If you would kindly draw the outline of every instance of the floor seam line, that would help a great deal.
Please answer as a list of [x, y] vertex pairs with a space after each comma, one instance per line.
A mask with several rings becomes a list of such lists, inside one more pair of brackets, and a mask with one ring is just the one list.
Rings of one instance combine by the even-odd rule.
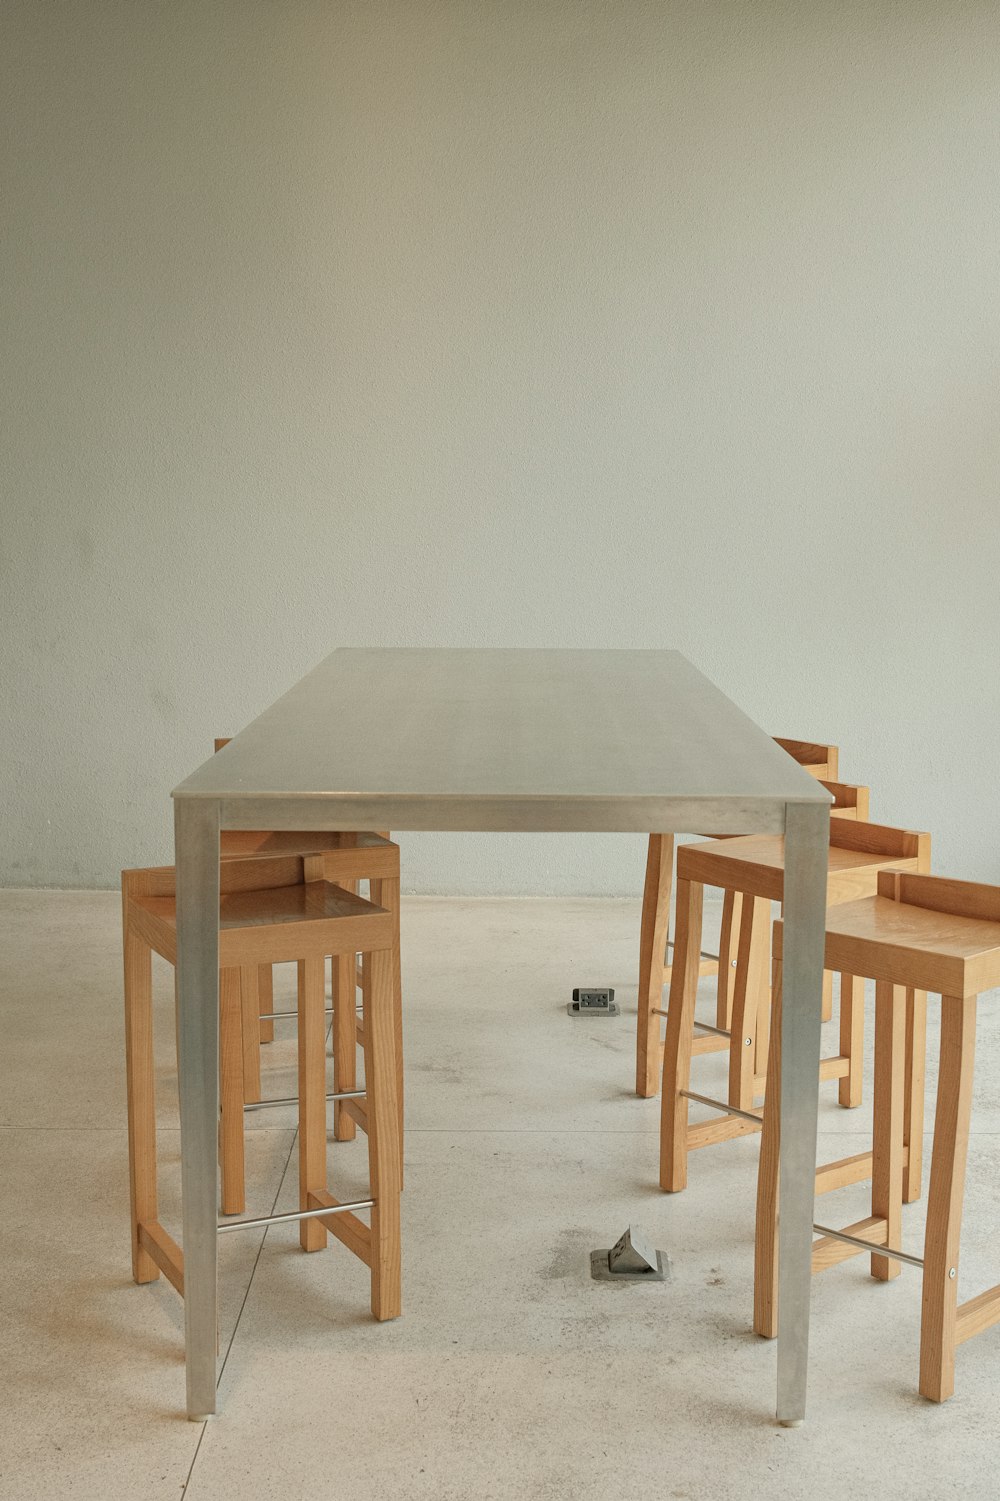
[[[266, 1227], [259, 1243], [250, 1276], [217, 1377], [216, 1387], [217, 1391], [221, 1385], [256, 1275], [262, 1255], [268, 1231], [270, 1227]], [[272, 1215], [276, 1213], [278, 1204], [298, 1137], [298, 1127], [293, 1132], [287, 1156], [278, 1180], [270, 1211]], [[190, 1480], [201, 1445], [200, 1439], [185, 1488], [185, 1493]], [[332, 1034], [332, 1021], [326, 1035], [328, 1042]], [[263, 1128], [268, 1129], [290, 1129], [288, 1128]]]
[[[268, 1231], [270, 1227], [266, 1227], [259, 1243], [250, 1276], [219, 1371], [217, 1381], [217, 1389], [221, 1385], [249, 1297], [261, 1258]], [[288, 1153], [280, 1175], [272, 1203], [270, 1213], [275, 1215], [299, 1132], [295, 1131]]]
[[201, 1425], [201, 1431], [189, 1469], [181, 1490], [180, 1497], [180, 1501], [182, 1501], [187, 1493], [208, 1425], [208, 1420], [204, 1420]]

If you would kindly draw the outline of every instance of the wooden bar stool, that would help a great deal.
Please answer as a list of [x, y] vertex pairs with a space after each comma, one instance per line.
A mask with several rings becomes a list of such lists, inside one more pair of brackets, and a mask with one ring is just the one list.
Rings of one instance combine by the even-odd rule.
[[[323, 879], [306, 879], [307, 856], [262, 857], [221, 861], [220, 936], [220, 1130], [223, 1214], [241, 1213], [244, 1205], [243, 1064], [245, 1056], [240, 974], [259, 966], [294, 961], [298, 966], [298, 1008], [300, 1209], [294, 1213], [219, 1225], [221, 1231], [299, 1220], [302, 1248], [320, 1250], [331, 1233], [371, 1267], [371, 1307], [376, 1319], [396, 1318], [400, 1311], [399, 1166], [400, 1162], [394, 986], [395, 927], [392, 913]], [[152, 1030], [151, 954], [176, 964], [175, 874], [172, 868], [125, 871], [122, 877], [125, 974], [125, 1005], [133, 1274], [138, 1283], [156, 1280], [161, 1270], [183, 1294], [183, 1256], [158, 1219]], [[348, 1205], [335, 1199], [326, 1185], [325, 956], [350, 956], [352, 970], [357, 952], [369, 957], [369, 973], [364, 1016], [365, 1089], [335, 1092], [332, 1098], [365, 1098], [371, 1197]], [[371, 1209], [370, 1227], [357, 1216], [362, 1209]], [[255, 1038], [258, 1013], [254, 1010], [250, 1026]]]
[[[392, 912], [395, 932], [393, 951], [394, 1024], [396, 1036], [397, 1092], [400, 1115], [400, 1145], [402, 1173], [404, 1091], [401, 974], [399, 932], [400, 883], [399, 848], [386, 832], [297, 833], [225, 830], [220, 835], [221, 860], [249, 855], [308, 857], [306, 879], [326, 879], [355, 894], [360, 881], [368, 881], [370, 900]], [[296, 1011], [274, 1012], [272, 965], [241, 971], [240, 984], [244, 1031], [244, 1103], [263, 1107], [276, 1102], [262, 1100], [259, 1045], [273, 1041], [275, 1019], [295, 1019]], [[363, 1026], [358, 1020], [357, 989], [365, 990], [365, 957], [356, 968], [345, 954], [331, 960], [333, 1004], [325, 1012], [333, 1021], [334, 1088], [345, 1094], [354, 1088], [357, 1076], [357, 1047], [363, 1044]], [[348, 1096], [335, 1104], [334, 1133], [337, 1140], [354, 1140], [357, 1123], [363, 1123], [363, 1106]], [[213, 743], [216, 754], [230, 743], [229, 737], [217, 737]], [[256, 1041], [253, 1032], [253, 1012], [256, 1007], [258, 1017]]]
[[[739, 960], [738, 950], [742, 916], [743, 894], [737, 891], [727, 890], [724, 894], [722, 933], [720, 945], [720, 975], [717, 1010], [717, 1030], [728, 1035], [731, 1029], [733, 1000], [738, 979]], [[870, 815], [870, 789], [865, 786], [820, 779], [821, 784], [834, 797], [830, 815], [868, 822]], [[855, 1082], [852, 1078], [845, 1087], [842, 1080], [841, 1104], [851, 1105], [860, 1103], [861, 1076], [859, 1071]], [[833, 1003], [832, 974], [828, 971], [824, 973], [823, 1000], [823, 1021], [832, 1019]], [[856, 1081], [857, 1098], [847, 1098]], [[723, 965], [728, 979], [725, 986], [722, 979]]]
[[[693, 1042], [693, 1054], [730, 1051], [734, 997], [739, 993], [741, 1018], [750, 1002], [757, 1006], [758, 1018], [753, 1045], [755, 1076], [765, 1073], [770, 996], [767, 980], [767, 960], [769, 903], [762, 903], [753, 911], [748, 905], [744, 924], [744, 891], [730, 888], [724, 890], [723, 942], [719, 953], [724, 954], [727, 972], [732, 977], [725, 993], [720, 980], [716, 1026], [695, 1022], [699, 1034]], [[841, 1056], [851, 1059], [852, 1045], [863, 1033], [864, 993], [846, 977], [841, 977], [841, 1028], [843, 1036]], [[864, 786], [821, 780], [821, 785], [834, 797], [830, 815], [868, 822], [870, 790]], [[839, 1099], [844, 1106], [855, 1106], [861, 1102], [862, 1070], [859, 1050], [857, 1067], [848, 1066], [840, 1080]], [[824, 1021], [832, 1014], [832, 974], [823, 972]], [[741, 1052], [741, 1069], [748, 1074], [751, 1060]], [[744, 1102], [751, 1109], [752, 1101]]]
[[[762, 1114], [753, 1107], [764, 1090], [763, 1066], [770, 1032], [770, 903], [783, 900], [784, 836], [754, 835], [682, 846], [678, 852], [677, 933], [664, 1054], [661, 1111], [660, 1187], [675, 1193], [686, 1187], [688, 1154], [694, 1149], [761, 1130]], [[829, 906], [875, 893], [879, 872], [887, 867], [925, 871], [930, 862], [930, 835], [834, 816], [830, 821], [827, 901]], [[704, 885], [733, 889], [742, 896], [738, 965], [730, 1032], [695, 1021], [697, 958], [700, 945]], [[840, 1054], [821, 1063], [820, 1077], [859, 1080], [862, 1065], [863, 988], [848, 972], [842, 995]], [[724, 1101], [690, 1091], [691, 1056], [721, 1050], [729, 1052], [728, 1098]], [[916, 1138], [912, 1154], [916, 1175], [908, 1185], [908, 1198], [919, 1195], [919, 1143], [922, 1120], [922, 1091], [914, 1091], [912, 1131]], [[723, 1118], [688, 1125], [690, 1099], [721, 1112]], [[922, 1020], [915, 1010], [914, 1023], [922, 1033]]]
[[[932, 1401], [943, 1401], [953, 1393], [956, 1346], [1000, 1321], [1000, 1286], [958, 1304], [959, 1251], [972, 1090], [977, 996], [1000, 984], [1000, 887], [887, 870], [879, 875], [876, 895], [829, 911], [825, 963], [876, 981], [875, 1097], [873, 1111], [871, 1217], [839, 1230], [813, 1226], [821, 1238], [813, 1244], [813, 1273], [862, 1252], [870, 1252], [872, 1277], [885, 1281], [899, 1274], [902, 1262], [922, 1267], [919, 1391]], [[904, 1014], [908, 998], [921, 990], [941, 995], [940, 1061], [923, 1258], [900, 1251], [906, 1116]], [[755, 1253], [754, 1330], [771, 1338], [777, 1333], [778, 1176], [780, 1137], [778, 1111], [766, 1111], [759, 1169]], [[817, 1170], [818, 1194], [868, 1175], [854, 1171], [851, 1157]], [[768, 1071], [768, 1093], [780, 1089], [780, 1028], [776, 1027]], [[781, 923], [775, 929], [777, 1008], [780, 1004]]]
[[[293, 857], [303, 859], [306, 880], [325, 880], [353, 893], [361, 880], [368, 880], [370, 900], [390, 913], [393, 929], [393, 1022], [396, 1041], [397, 1095], [400, 1114], [400, 1150], [403, 1142], [403, 1040], [399, 927], [400, 915], [399, 846], [380, 833], [285, 833], [226, 831], [222, 837], [222, 862], [254, 855], [275, 859]], [[350, 1095], [357, 1078], [357, 1047], [363, 1044], [363, 1024], [358, 1019], [357, 990], [360, 986], [363, 1004], [370, 961], [362, 954], [360, 966], [348, 953], [332, 956], [332, 1006], [325, 1011], [333, 1020], [334, 1089], [345, 1096], [334, 1108], [334, 1133], [337, 1140], [353, 1140], [358, 1122], [364, 1123], [364, 1107]], [[295, 1011], [274, 1012], [271, 965], [241, 971], [241, 1007], [243, 1018], [244, 1101], [257, 1107], [295, 1102], [262, 1099], [259, 1055], [262, 1027], [282, 1018], [295, 1018]], [[263, 1011], [260, 998], [266, 994], [270, 1010]]]
[[[659, 1085], [663, 1053], [660, 1022], [663, 988], [671, 982], [672, 967], [667, 962], [667, 949], [675, 946], [669, 941], [669, 915], [676, 837], [672, 834], [649, 835], [641, 919], [636, 1067], [636, 1093], [641, 1097], [653, 1097]], [[719, 975], [718, 1026], [728, 1027], [734, 981], [732, 973], [740, 922], [739, 893], [725, 892], [719, 954], [701, 953], [699, 961], [699, 976]], [[836, 746], [775, 737], [775, 742], [816, 778], [837, 780], [839, 754]]]

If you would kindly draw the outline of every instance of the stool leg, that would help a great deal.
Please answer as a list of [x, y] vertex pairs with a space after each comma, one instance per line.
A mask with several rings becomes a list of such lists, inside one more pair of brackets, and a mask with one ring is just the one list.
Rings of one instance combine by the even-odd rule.
[[773, 989], [776, 962], [772, 961], [770, 983], [761, 985], [757, 1009], [756, 1056], [754, 1087], [754, 1100], [765, 1092], [770, 1043], [772, 1020]]
[[696, 995], [699, 975], [703, 906], [703, 886], [699, 883], [679, 879], [677, 886], [676, 924], [661, 1091], [660, 1186], [667, 1192], [681, 1191], [687, 1184], [688, 1099], [680, 1092], [689, 1087]]
[[[393, 999], [397, 1070], [397, 1091], [400, 1122], [399, 1126], [400, 1146], [400, 1187], [403, 1181], [404, 1091], [404, 1064], [401, 977], [400, 910], [400, 881], [398, 877], [384, 879], [377, 884], [379, 894], [370, 898], [393, 913]], [[380, 837], [391, 841], [391, 832], [380, 830]], [[375, 892], [376, 887], [372, 886], [370, 891]]]
[[718, 988], [716, 1025], [723, 1030], [731, 1030], [734, 981], [738, 960], [737, 955], [743, 898], [740, 892], [725, 890], [724, 895], [719, 950]]
[[395, 1033], [393, 1015], [394, 968], [391, 950], [381, 950], [367, 955], [370, 978], [364, 1016], [364, 1051], [368, 1120], [368, 1144], [371, 1197], [376, 1201], [371, 1213], [371, 1306], [374, 1317], [381, 1321], [399, 1317], [401, 1310], [400, 1268], [401, 1258], [400, 1234], [399, 1119], [396, 1091]]
[[[327, 1186], [326, 1133], [325, 957], [319, 956], [298, 962], [298, 1022], [299, 1164], [299, 1208], [309, 1209], [309, 1192], [325, 1191]], [[300, 1243], [303, 1250], [309, 1252], [324, 1249], [327, 1243], [327, 1231], [318, 1219], [300, 1221]]]
[[[273, 992], [273, 966], [261, 964], [258, 968], [258, 977], [257, 984], [260, 1016], [268, 1015], [274, 1011]], [[272, 1043], [274, 1039], [274, 1021], [258, 1020], [260, 1044]]]
[[245, 966], [240, 969], [242, 1062], [243, 1075], [244, 1103], [256, 1102], [261, 1099], [260, 1021], [259, 966]]
[[[899, 1247], [902, 1221], [904, 1084], [905, 1072], [905, 992], [902, 987], [879, 981], [876, 986], [873, 1116], [872, 1216], [887, 1220], [886, 1244]], [[873, 1254], [871, 1258], [871, 1275], [877, 1280], [890, 1280], [900, 1275], [901, 1263], [883, 1255]]]
[[826, 1023], [832, 1019], [833, 1011], [833, 976], [830, 971], [824, 970], [823, 977], [822, 1000], [822, 1021]]
[[384, 878], [370, 883], [371, 901], [393, 913], [393, 943], [392, 954], [393, 976], [393, 1020], [396, 1067], [396, 1086], [399, 1115], [400, 1174], [400, 1185], [402, 1189], [404, 1176], [403, 1161], [404, 1139], [404, 1081], [401, 982], [400, 921], [400, 882], [398, 878]]
[[925, 1239], [922, 1296], [919, 1390], [923, 1396], [939, 1403], [953, 1394], [960, 1234], [971, 1108], [975, 1038], [976, 1001], [976, 997], [942, 997], [940, 1060]]
[[221, 1113], [220, 1124], [222, 1199], [222, 1214], [229, 1215], [242, 1213], [245, 1208], [245, 1168], [242, 1027], [240, 970], [226, 967], [220, 973], [220, 1093]]
[[[357, 1088], [357, 1047], [359, 1041], [357, 1015], [357, 955], [338, 954], [331, 958], [333, 1019], [332, 1040], [333, 1044], [335, 1091]], [[334, 1116], [334, 1138], [342, 1142], [356, 1138], [356, 1122], [342, 1103], [336, 1102]], [[344, 833], [339, 836], [344, 847], [355, 847], [357, 838], [352, 834]], [[357, 894], [358, 882], [339, 882], [350, 893]]]
[[[669, 920], [669, 908], [673, 869], [674, 839], [673, 834], [651, 834], [649, 838], [641, 920], [636, 1064], [636, 1092], [641, 1098], [655, 1095], [661, 1067], [660, 1018], [655, 1012], [662, 1008], [662, 1001]], [[678, 956], [674, 950], [674, 968]]]
[[126, 903], [124, 926], [124, 986], [132, 1264], [134, 1281], [141, 1284], [157, 1280], [160, 1274], [156, 1264], [139, 1243], [140, 1224], [157, 1221], [157, 1199], [155, 1100], [153, 1051], [151, 950], [133, 931], [129, 922]]
[[761, 1337], [772, 1339], [777, 1337], [778, 1303], [778, 1203], [780, 1128], [780, 1110], [776, 1107], [780, 1099], [782, 975], [782, 966], [777, 960], [774, 966], [771, 1025], [772, 1033], [767, 1069], [766, 1100], [771, 1102], [770, 1108], [765, 1104], [757, 1186], [755, 1241], [754, 1301], [754, 1330]]
[[[354, 1090], [357, 1086], [356, 989], [356, 956], [352, 954], [339, 954], [332, 957], [334, 1091]], [[356, 1122], [345, 1107], [345, 1103], [337, 1101], [334, 1107], [334, 1134], [337, 1141], [353, 1140], [356, 1135]]]
[[841, 1106], [852, 1109], [862, 1102], [863, 1078], [865, 994], [864, 978], [842, 974], [840, 978], [840, 1054], [849, 1060], [848, 1073], [838, 1081], [838, 1101]]
[[905, 1118], [904, 1141], [908, 1149], [907, 1162], [904, 1171], [904, 1202], [913, 1202], [920, 1198], [922, 1185], [922, 1155], [924, 1122], [927, 992], [908, 989], [906, 1004], [906, 1054], [904, 1114]]
[[738, 958], [733, 998], [729, 1061], [729, 1104], [752, 1111], [754, 1100], [754, 1080], [757, 1063], [756, 1043], [759, 1013], [763, 997], [767, 991], [770, 960], [770, 902], [744, 895], [739, 935]]

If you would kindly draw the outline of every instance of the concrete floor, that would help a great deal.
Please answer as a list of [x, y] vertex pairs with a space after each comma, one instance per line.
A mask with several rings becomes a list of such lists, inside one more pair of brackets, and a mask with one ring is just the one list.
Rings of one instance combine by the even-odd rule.
[[[797, 1432], [773, 1425], [775, 1348], [750, 1333], [756, 1140], [744, 1139], [697, 1154], [687, 1192], [667, 1198], [656, 1188], [658, 1104], [632, 1095], [638, 903], [634, 901], [409, 899], [403, 927], [408, 1097], [404, 1215], [404, 1317], [389, 1326], [370, 1321], [366, 1269], [335, 1242], [324, 1255], [301, 1255], [294, 1227], [222, 1239], [222, 1416], [203, 1426], [183, 1419], [182, 1304], [166, 1283], [136, 1288], [129, 1277], [118, 900], [108, 893], [2, 892], [0, 1115], [0, 1341], [5, 1422], [0, 1426], [0, 1495], [6, 1498], [291, 1498], [349, 1495], [442, 1501], [604, 1501], [610, 1496], [744, 1501], [749, 1489], [774, 1498], [923, 1498], [994, 1494], [1000, 1329], [961, 1349], [956, 1398], [937, 1408], [916, 1395], [919, 1274], [876, 1285], [861, 1257], [816, 1280], [810, 1422]], [[1000, 1057], [997, 1009], [981, 1007], [976, 1104], [962, 1267], [962, 1297], [996, 1282], [1000, 1111], [993, 1082]], [[294, 1129], [289, 1111], [249, 1118], [249, 1214], [295, 1206]], [[673, 1257], [673, 1281], [656, 1287], [614, 1287], [589, 1280], [589, 1250], [610, 1244], [630, 1220]], [[170, 970], [156, 969], [164, 1222], [180, 1231]], [[866, 1113], [841, 1111], [828, 1084], [821, 1108], [821, 1157], [862, 1149]], [[576, 983], [614, 983], [625, 1014], [616, 1020], [570, 1020], [564, 1006]], [[363, 1144], [330, 1144], [333, 1191], [349, 1196], [366, 1182]], [[294, 1042], [287, 1036], [265, 1050], [266, 1091], [286, 1095], [294, 1088]], [[842, 1223], [867, 1213], [863, 1186], [827, 1199], [823, 1213]], [[717, 1057], [698, 1062], [700, 1086], [717, 1093], [723, 1066]], [[923, 1206], [905, 1212], [905, 1245], [920, 1251]], [[282, 969], [278, 992], [290, 996], [294, 972]]]

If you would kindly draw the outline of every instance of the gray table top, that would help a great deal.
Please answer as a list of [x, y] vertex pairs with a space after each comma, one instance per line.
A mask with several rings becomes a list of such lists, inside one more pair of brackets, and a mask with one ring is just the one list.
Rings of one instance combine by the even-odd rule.
[[831, 800], [825, 790], [679, 653], [667, 650], [345, 648], [337, 650], [175, 789], [174, 797], [215, 799], [223, 804], [223, 826], [261, 811], [274, 801], [272, 827], [294, 827], [295, 804], [323, 802], [329, 827], [413, 829], [627, 831], [781, 829], [785, 804]]

